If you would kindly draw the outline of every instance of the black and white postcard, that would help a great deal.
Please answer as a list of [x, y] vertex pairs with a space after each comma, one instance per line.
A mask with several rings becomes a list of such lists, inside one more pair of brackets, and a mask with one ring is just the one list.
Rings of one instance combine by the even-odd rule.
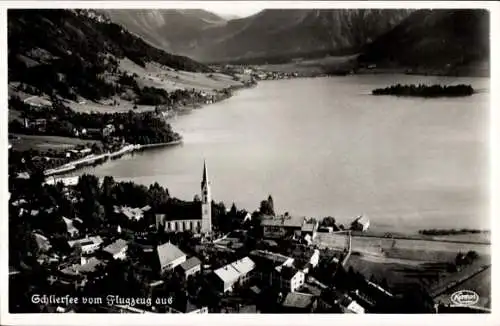
[[[60, 318], [67, 323], [83, 323], [78, 315], [114, 324], [152, 318], [163, 323], [182, 324], [185, 317], [205, 323], [216, 314], [220, 323], [231, 314], [244, 314], [260, 325], [276, 320], [307, 323], [330, 314], [337, 324], [352, 315], [461, 314], [458, 320], [475, 315], [481, 325], [492, 322], [492, 236], [494, 225], [491, 175], [493, 102], [493, 41], [494, 3], [441, 6], [424, 4], [305, 2], [114, 2], [18, 2], [3, 6], [5, 102], [3, 122], [4, 210], [2, 240], [2, 318], [6, 324], [52, 324]], [[399, 316], [400, 322], [413, 323], [412, 318]]]

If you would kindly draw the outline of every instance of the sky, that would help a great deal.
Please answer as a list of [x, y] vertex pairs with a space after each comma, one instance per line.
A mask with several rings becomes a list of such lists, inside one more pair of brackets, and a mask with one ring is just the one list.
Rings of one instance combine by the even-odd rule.
[[206, 10], [222, 16], [233, 15], [243, 18], [254, 14], [266, 8], [266, 2], [232, 2], [227, 4], [223, 3], [213, 3], [202, 6]]

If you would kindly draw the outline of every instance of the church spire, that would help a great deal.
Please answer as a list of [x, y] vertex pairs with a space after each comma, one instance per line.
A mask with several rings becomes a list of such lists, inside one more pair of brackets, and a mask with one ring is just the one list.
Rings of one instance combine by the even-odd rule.
[[207, 177], [207, 173], [206, 162], [204, 159], [203, 175], [203, 176], [201, 184], [202, 187], [208, 183]]

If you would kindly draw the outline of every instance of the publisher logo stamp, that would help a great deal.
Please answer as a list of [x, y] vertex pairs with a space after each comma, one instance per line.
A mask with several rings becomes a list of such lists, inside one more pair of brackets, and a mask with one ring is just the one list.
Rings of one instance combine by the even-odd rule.
[[457, 305], [464, 306], [470, 306], [476, 304], [479, 300], [479, 295], [473, 291], [469, 290], [461, 290], [456, 292], [451, 295], [451, 299], [452, 303]]

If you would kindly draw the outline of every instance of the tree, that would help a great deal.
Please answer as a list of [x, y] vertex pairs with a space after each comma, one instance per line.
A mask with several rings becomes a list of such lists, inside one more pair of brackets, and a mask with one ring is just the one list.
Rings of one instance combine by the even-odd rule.
[[259, 210], [261, 214], [274, 216], [275, 215], [274, 208], [273, 200], [271, 196], [269, 196], [267, 200], [265, 200], [261, 201]]
[[336, 221], [334, 217], [328, 216], [330, 217], [326, 217], [322, 220], [321, 225], [327, 227], [336, 227]]
[[271, 195], [269, 195], [267, 200], [271, 215], [275, 215], [274, 204], [273, 199]]

